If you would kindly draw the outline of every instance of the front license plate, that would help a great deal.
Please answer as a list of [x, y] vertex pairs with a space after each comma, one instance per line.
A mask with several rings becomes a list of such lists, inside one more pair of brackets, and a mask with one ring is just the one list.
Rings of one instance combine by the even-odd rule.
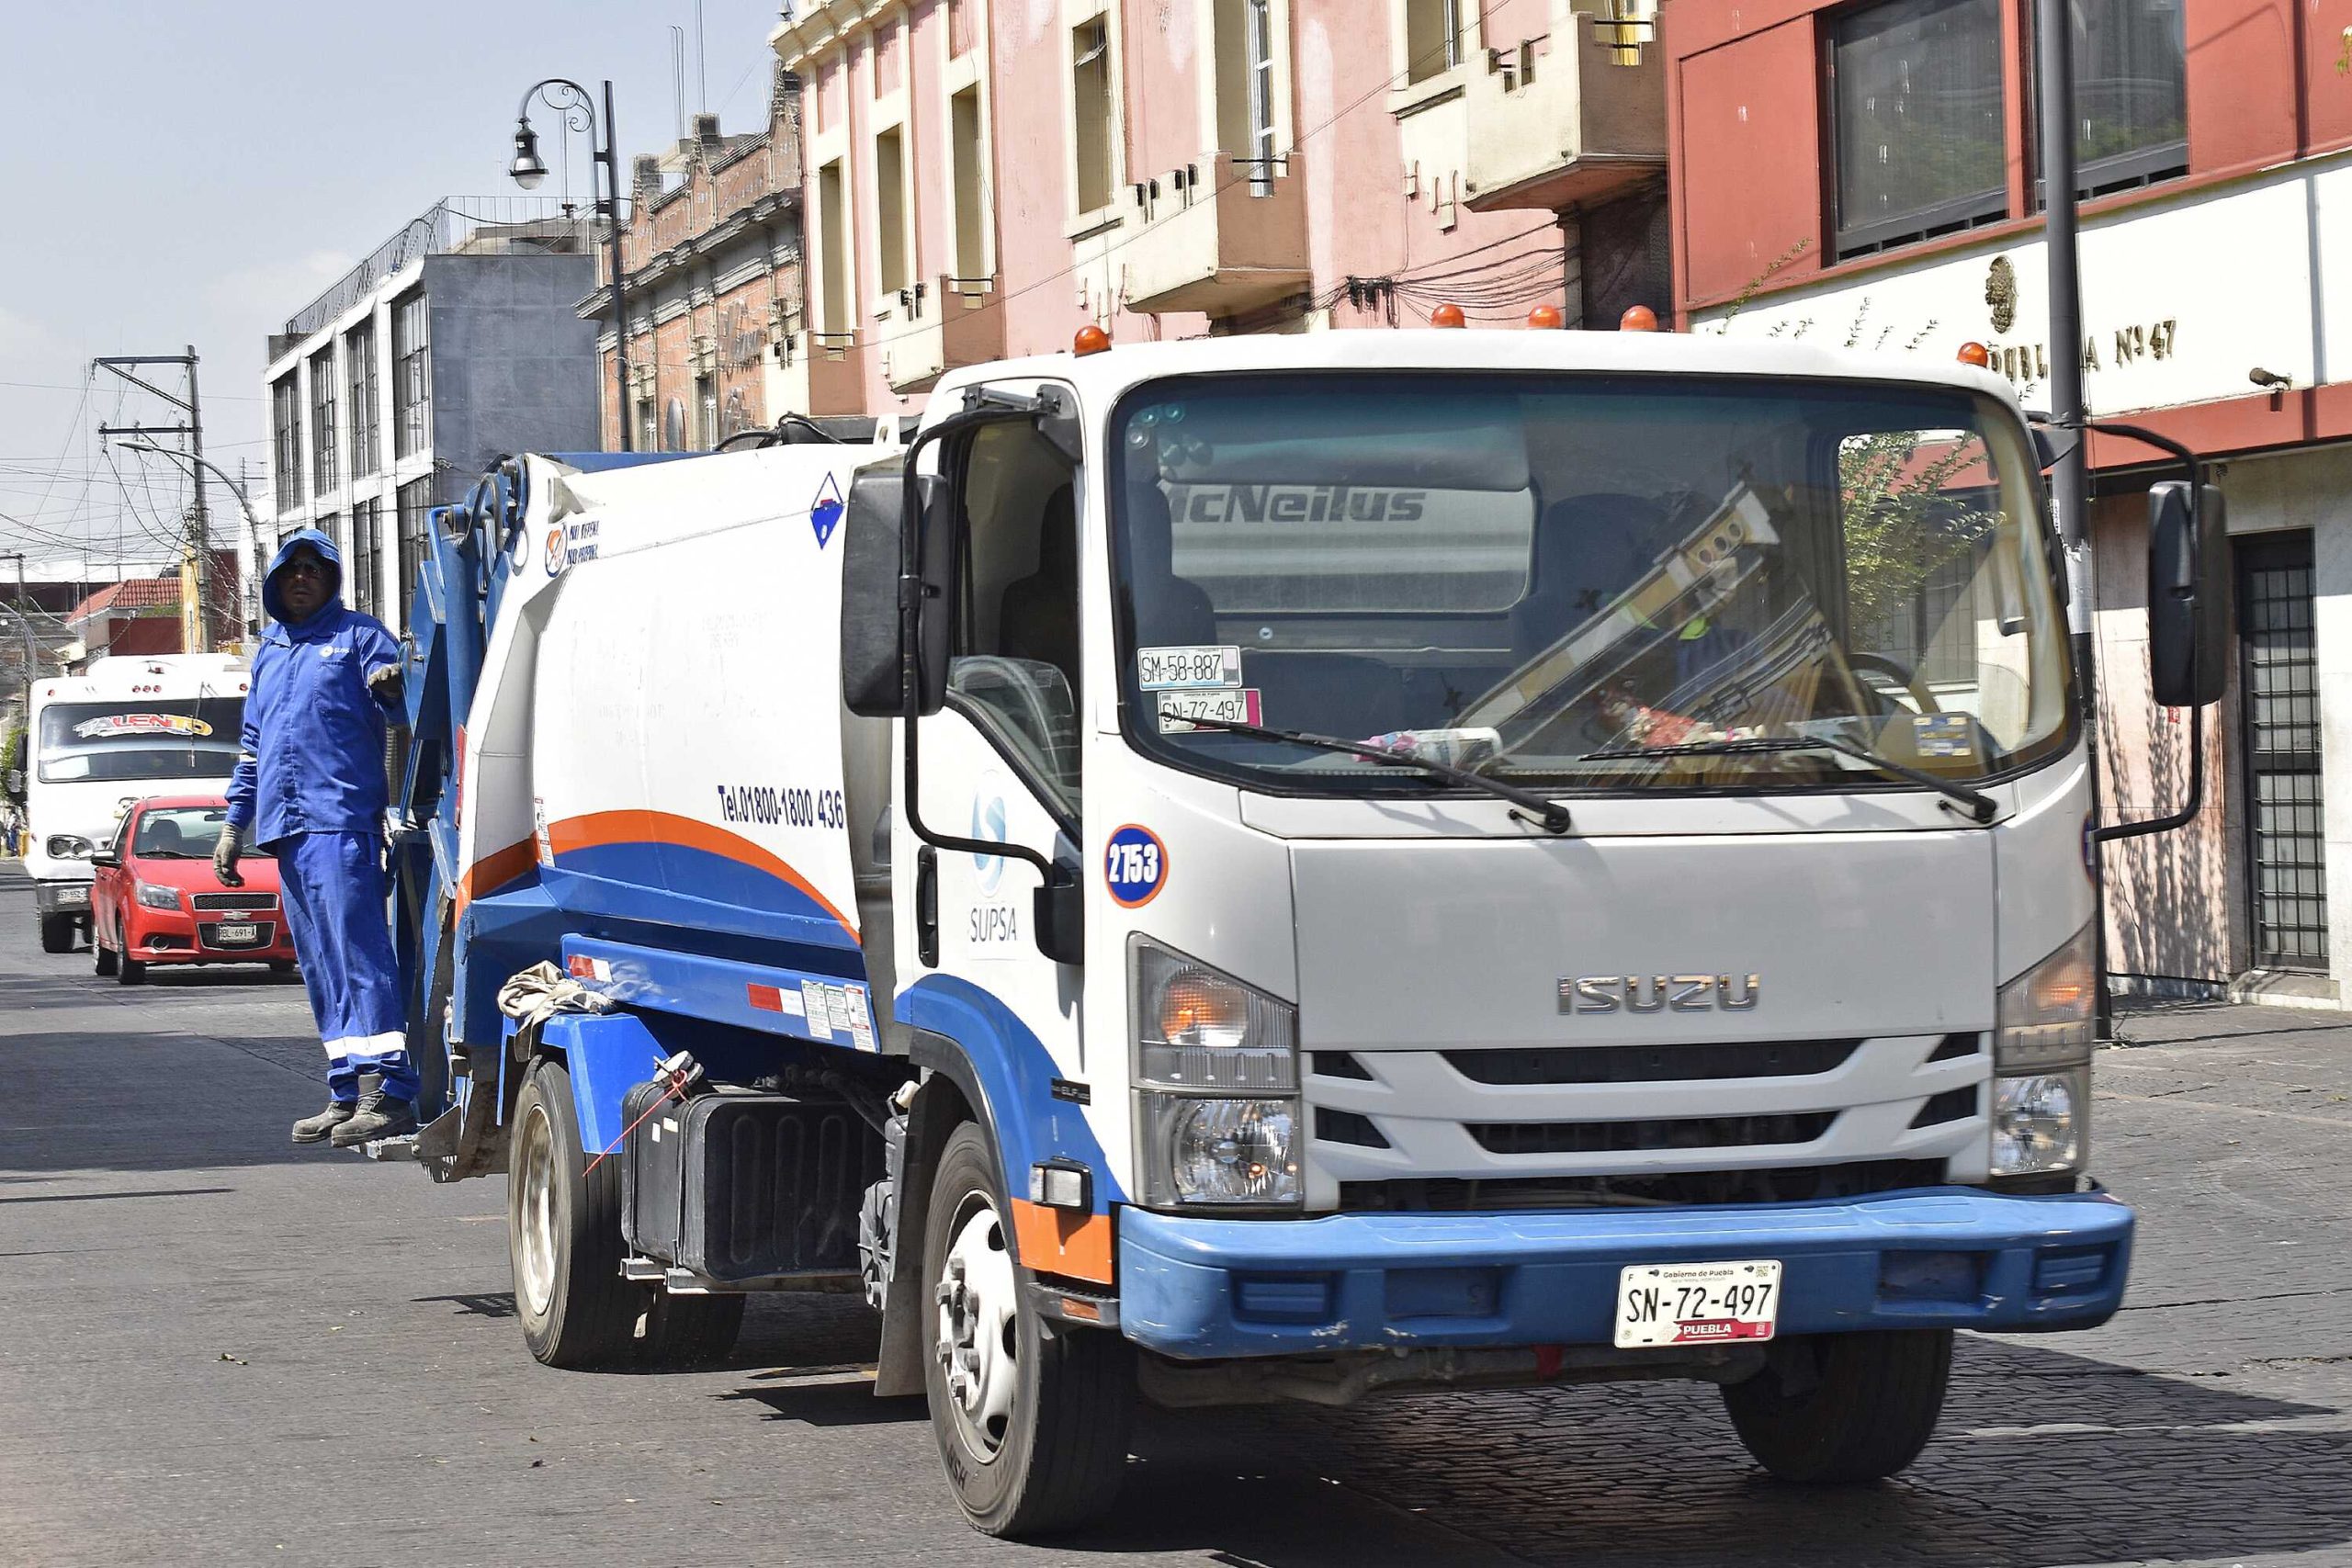
[[57, 895], [57, 902], [62, 905], [85, 905], [89, 902], [90, 891], [87, 887], [79, 886], [62, 888]]
[[1230, 688], [1224, 689], [1165, 690], [1157, 693], [1160, 733], [1170, 734], [1193, 732], [1202, 728], [1190, 720], [1206, 718], [1235, 724], [1259, 725], [1261, 721], [1261, 694], [1258, 689]]
[[1629, 1266], [1621, 1271], [1613, 1344], [1620, 1348], [1664, 1347], [1707, 1343], [1770, 1340], [1775, 1335], [1782, 1266], [1779, 1260], [1746, 1260], [1730, 1262]]
[[220, 924], [215, 928], [215, 941], [221, 944], [254, 943], [260, 939], [260, 928], [256, 923]]

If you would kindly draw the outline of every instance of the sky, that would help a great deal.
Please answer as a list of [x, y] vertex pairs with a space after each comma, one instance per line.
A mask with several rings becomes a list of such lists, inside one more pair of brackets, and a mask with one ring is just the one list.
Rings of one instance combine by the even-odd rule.
[[[404, 224], [445, 197], [517, 197], [504, 172], [521, 92], [548, 74], [614, 85], [624, 177], [630, 154], [662, 150], [675, 134], [670, 28], [685, 29], [685, 111], [706, 97], [729, 134], [763, 125], [775, 60], [764, 40], [779, 17], [776, 0], [702, 0], [702, 69], [697, 71], [695, 0], [402, 0], [393, 6], [249, 0], [0, 0], [0, 186], [9, 203], [0, 225], [0, 552], [23, 548], [36, 562], [88, 550], [95, 563], [156, 559], [189, 493], [169, 463], [100, 447], [97, 423], [177, 423], [169, 405], [132, 395], [118, 405], [119, 381], [87, 376], [93, 356], [198, 352], [208, 456], [233, 473], [243, 461], [260, 497], [267, 430], [261, 379], [268, 334]], [[557, 194], [556, 116], [541, 107], [533, 115], [552, 175], [538, 195]], [[584, 200], [590, 168], [584, 138], [572, 140], [571, 191]]]

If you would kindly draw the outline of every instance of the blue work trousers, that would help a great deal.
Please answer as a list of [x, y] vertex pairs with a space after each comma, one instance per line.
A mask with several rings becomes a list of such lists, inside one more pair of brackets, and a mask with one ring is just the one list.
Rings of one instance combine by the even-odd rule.
[[395, 1099], [414, 1101], [420, 1084], [405, 1046], [405, 1012], [390, 931], [379, 843], [373, 834], [330, 831], [295, 834], [270, 845], [277, 859], [284, 908], [314, 1016], [329, 1059], [329, 1087], [334, 1099], [345, 1103], [356, 1100], [360, 1073], [379, 1074], [383, 1092]]

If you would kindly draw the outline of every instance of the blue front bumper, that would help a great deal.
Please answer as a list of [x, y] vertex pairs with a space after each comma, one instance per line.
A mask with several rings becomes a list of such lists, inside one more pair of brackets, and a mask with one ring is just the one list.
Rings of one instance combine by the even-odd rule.
[[1147, 1348], [1187, 1359], [1416, 1346], [1610, 1345], [1620, 1272], [1625, 1265], [1774, 1258], [1785, 1264], [1778, 1333], [1788, 1335], [1871, 1329], [1944, 1327], [2027, 1331], [2093, 1327], [2114, 1313], [2125, 1290], [2134, 1213], [2105, 1193], [2010, 1197], [1966, 1188], [1931, 1188], [1808, 1204], [1495, 1213], [1353, 1213], [1295, 1221], [1204, 1219], [1123, 1208], [1118, 1218], [1122, 1331]]

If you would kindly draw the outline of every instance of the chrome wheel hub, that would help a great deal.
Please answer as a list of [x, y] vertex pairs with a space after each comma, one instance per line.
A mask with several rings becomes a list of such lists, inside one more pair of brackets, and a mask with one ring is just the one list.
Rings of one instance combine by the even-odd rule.
[[520, 1131], [511, 1180], [517, 1184], [514, 1233], [511, 1239], [517, 1288], [534, 1316], [545, 1314], [553, 1301], [558, 1258], [554, 1189], [557, 1179], [552, 1134], [544, 1108], [536, 1106]]
[[933, 1357], [943, 1369], [950, 1404], [970, 1448], [985, 1460], [993, 1458], [1008, 1434], [1019, 1382], [1016, 1278], [1001, 1223], [990, 1203], [976, 1195], [959, 1217], [935, 1293], [937, 1308]]

